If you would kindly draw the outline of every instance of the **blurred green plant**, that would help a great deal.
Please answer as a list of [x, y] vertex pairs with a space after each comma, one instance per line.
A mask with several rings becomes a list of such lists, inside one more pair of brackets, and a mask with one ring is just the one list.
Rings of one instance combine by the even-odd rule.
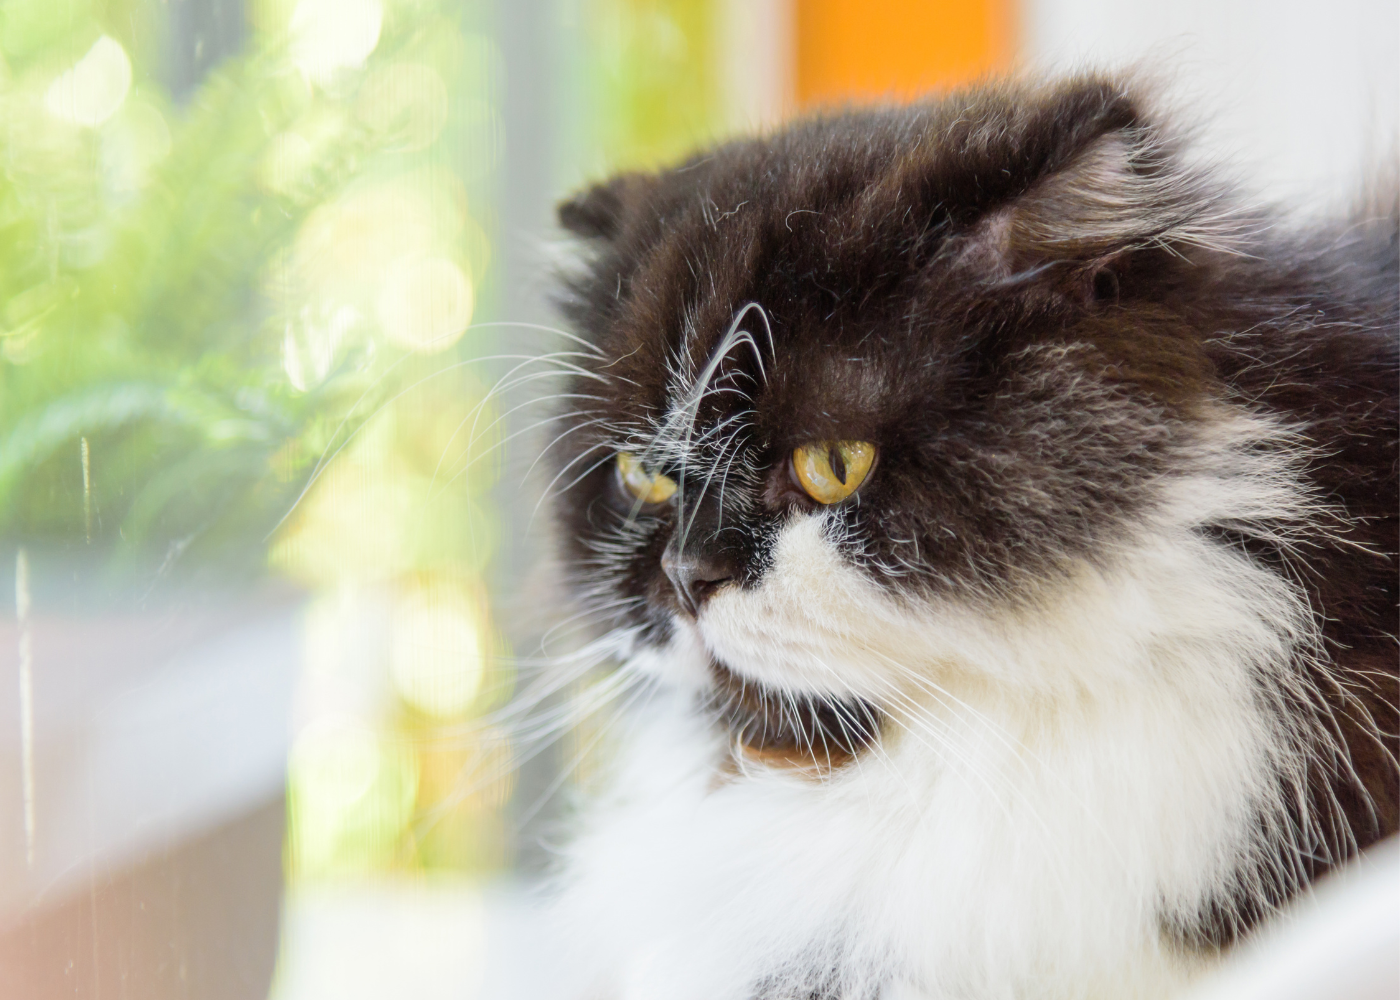
[[472, 314], [490, 251], [486, 236], [465, 212], [464, 178], [490, 171], [496, 150], [490, 111], [494, 53], [431, 0], [382, 5], [376, 0], [259, 0], [246, 50], [219, 66], [182, 108], [159, 82], [163, 3], [134, 0], [74, 2], [10, 0], [0, 13], [0, 536], [53, 548], [86, 548], [118, 567], [167, 565], [185, 553], [260, 570], [267, 558], [263, 540], [288, 510], [315, 468], [402, 381], [443, 370]]
[[594, 172], [601, 175], [621, 169], [652, 169], [669, 164], [724, 134], [731, 122], [720, 75], [724, 4], [709, 0], [580, 0], [580, 17], [586, 29], [585, 75], [588, 85], [587, 121]]

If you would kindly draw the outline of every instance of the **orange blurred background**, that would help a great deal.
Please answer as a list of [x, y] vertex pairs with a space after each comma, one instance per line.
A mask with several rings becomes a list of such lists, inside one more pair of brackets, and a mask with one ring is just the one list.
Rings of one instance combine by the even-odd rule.
[[1015, 19], [1010, 0], [887, 0], [870, 3], [852, 3], [847, 0], [799, 0], [794, 4], [795, 64], [795, 98], [799, 108], [862, 99], [909, 98], [933, 89], [941, 89], [1010, 68], [1015, 47]]

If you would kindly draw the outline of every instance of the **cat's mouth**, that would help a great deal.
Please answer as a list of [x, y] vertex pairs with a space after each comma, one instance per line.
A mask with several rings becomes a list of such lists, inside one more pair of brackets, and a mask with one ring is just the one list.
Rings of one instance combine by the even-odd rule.
[[840, 699], [827, 695], [780, 691], [740, 675], [712, 656], [710, 663], [713, 687], [709, 708], [732, 738], [735, 755], [768, 765], [828, 772], [844, 766], [879, 739], [883, 715], [872, 703], [856, 697]]

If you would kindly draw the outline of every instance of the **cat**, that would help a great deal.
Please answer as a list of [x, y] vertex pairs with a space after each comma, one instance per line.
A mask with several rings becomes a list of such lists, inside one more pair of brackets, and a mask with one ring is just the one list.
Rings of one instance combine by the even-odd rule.
[[1109, 75], [1045, 82], [986, 83], [913, 106], [831, 112], [702, 152], [672, 170], [622, 174], [562, 204], [558, 217], [584, 254], [561, 299], [582, 348], [552, 457], [563, 570], [631, 696], [608, 788], [584, 811], [564, 869], [559, 917], [579, 957], [580, 995], [617, 1000], [864, 1000], [868, 998], [1142, 998], [1172, 995], [1319, 876], [1397, 829], [1397, 230], [1395, 178], [1350, 218], [1304, 225], [1253, 207], [1196, 162], [1143, 88]]

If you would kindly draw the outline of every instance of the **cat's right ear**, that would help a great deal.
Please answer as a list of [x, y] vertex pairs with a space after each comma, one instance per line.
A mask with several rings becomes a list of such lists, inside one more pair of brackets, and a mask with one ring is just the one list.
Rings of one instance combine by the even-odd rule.
[[1087, 302], [1118, 297], [1118, 274], [1138, 255], [1153, 253], [1177, 258], [1192, 247], [1238, 253], [1244, 227], [1207, 176], [1192, 172], [1146, 128], [1136, 126], [1108, 131], [1082, 146], [1061, 166], [1038, 178], [1025, 192], [985, 216], [971, 236], [969, 257], [994, 273], [1001, 284], [1054, 289]]
[[558, 220], [562, 228], [575, 235], [587, 239], [611, 240], [617, 236], [632, 206], [637, 204], [652, 185], [650, 178], [638, 173], [624, 173], [589, 188], [559, 205], [557, 210]]

